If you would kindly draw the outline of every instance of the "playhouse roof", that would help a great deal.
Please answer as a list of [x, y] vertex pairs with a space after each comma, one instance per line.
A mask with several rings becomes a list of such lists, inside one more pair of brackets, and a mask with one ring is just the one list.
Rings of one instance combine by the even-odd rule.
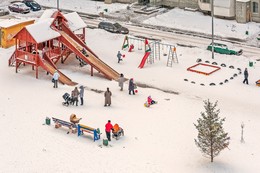
[[11, 18], [13, 19], [6, 19], [0, 20], [0, 28], [6, 28], [17, 25], [24, 22], [32, 21], [35, 19], [15, 19]]
[[52, 18], [53, 14], [58, 11], [56, 10], [58, 9], [47, 9], [45, 10], [44, 10], [43, 14], [41, 16], [38, 20], [38, 22], [39, 22], [46, 19]]
[[80, 16], [79, 16], [77, 12], [74, 12], [66, 14], [64, 16], [68, 21], [68, 25], [71, 30], [74, 31], [84, 28], [87, 26]]
[[56, 38], [60, 36], [60, 33], [54, 30], [50, 27], [54, 19], [55, 18], [49, 18], [38, 22], [32, 25], [26, 26], [27, 31], [28, 31], [37, 43], [40, 43], [51, 39]]

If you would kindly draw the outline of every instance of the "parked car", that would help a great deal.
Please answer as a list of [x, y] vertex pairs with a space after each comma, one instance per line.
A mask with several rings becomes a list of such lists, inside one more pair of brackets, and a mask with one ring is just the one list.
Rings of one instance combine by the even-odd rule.
[[28, 7], [23, 3], [19, 2], [16, 2], [8, 6], [9, 10], [13, 12], [24, 13], [29, 13], [30, 12], [30, 8]]
[[[228, 49], [228, 46], [224, 44], [218, 43], [214, 43], [214, 52], [215, 52], [222, 54], [235, 55], [240, 55], [244, 52], [243, 51], [242, 49], [238, 50], [232, 50]], [[207, 51], [208, 50], [212, 51], [212, 43], [207, 47]]]
[[9, 10], [4, 8], [0, 8], [0, 16], [8, 15], [9, 14]]
[[32, 0], [23, 0], [22, 2], [33, 11], [37, 11], [41, 10], [41, 7], [36, 1]]
[[129, 32], [129, 30], [125, 27], [121, 26], [119, 23], [115, 23], [113, 24], [109, 22], [100, 22], [98, 26], [98, 28], [103, 29], [107, 31], [115, 33], [128, 34]]

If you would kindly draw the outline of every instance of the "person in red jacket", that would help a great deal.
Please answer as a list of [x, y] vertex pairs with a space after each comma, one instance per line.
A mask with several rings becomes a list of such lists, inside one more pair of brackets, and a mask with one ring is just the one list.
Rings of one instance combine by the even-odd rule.
[[113, 125], [112, 125], [110, 120], [108, 120], [108, 122], [105, 126], [106, 135], [109, 142], [110, 140], [111, 142], [111, 130], [113, 129]]

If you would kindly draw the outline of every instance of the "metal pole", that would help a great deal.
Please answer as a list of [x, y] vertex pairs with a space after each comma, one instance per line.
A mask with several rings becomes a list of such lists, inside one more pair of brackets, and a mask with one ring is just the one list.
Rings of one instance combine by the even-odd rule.
[[57, 10], [59, 10], [59, 0], [57, 0]]
[[214, 0], [211, 0], [211, 9], [212, 23], [212, 59], [214, 59]]

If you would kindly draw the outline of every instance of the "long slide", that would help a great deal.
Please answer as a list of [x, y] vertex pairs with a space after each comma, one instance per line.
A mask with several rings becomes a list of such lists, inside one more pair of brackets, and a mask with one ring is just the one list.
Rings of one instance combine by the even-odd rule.
[[41, 67], [52, 75], [54, 74], [55, 70], [57, 70], [60, 75], [59, 80], [61, 83], [71, 86], [77, 85], [77, 83], [72, 81], [71, 79], [70, 79], [60, 71], [57, 69], [52, 65], [46, 61], [41, 59], [40, 57], [39, 60]]
[[[84, 42], [79, 38], [69, 29], [65, 26], [63, 26], [63, 31], [59, 31], [62, 37], [61, 38], [62, 43], [64, 44], [73, 52], [80, 58], [84, 61], [92, 66], [98, 71], [102, 73], [105, 77], [111, 80], [118, 80], [120, 74], [113, 69], [99, 58], [98, 57]], [[87, 56], [82, 53], [82, 49], [84, 48], [88, 56]]]
[[139, 66], [137, 67], [142, 68], [143, 68], [146, 61], [150, 54], [150, 52], [146, 52], [143, 58], [142, 59], [142, 60]]

